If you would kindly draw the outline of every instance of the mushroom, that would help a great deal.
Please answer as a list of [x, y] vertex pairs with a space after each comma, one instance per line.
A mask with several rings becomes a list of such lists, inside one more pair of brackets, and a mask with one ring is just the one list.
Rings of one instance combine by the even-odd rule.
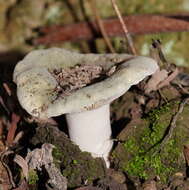
[[133, 85], [137, 84], [146, 77], [154, 73], [159, 67], [153, 59], [141, 56], [134, 56], [126, 54], [82, 54], [73, 52], [59, 48], [51, 48], [44, 50], [36, 50], [31, 52], [21, 61], [15, 67], [13, 79], [17, 86], [17, 93], [18, 99], [22, 107], [31, 115], [40, 118], [48, 118], [65, 114], [68, 126], [69, 134], [72, 141], [79, 146], [82, 151], [86, 151], [91, 153], [93, 157], [103, 157], [108, 167], [109, 165], [108, 156], [113, 144], [111, 137], [110, 108], [110, 103], [114, 100], [122, 95]]

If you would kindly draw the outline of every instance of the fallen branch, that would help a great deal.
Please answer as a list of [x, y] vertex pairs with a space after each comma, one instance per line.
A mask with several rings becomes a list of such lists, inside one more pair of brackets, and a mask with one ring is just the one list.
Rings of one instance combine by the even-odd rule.
[[[189, 31], [189, 14], [181, 14], [179, 15], [141, 15], [127, 16], [123, 17], [123, 21], [127, 23], [127, 27], [130, 34], [147, 34], [151, 33], [170, 32]], [[67, 41], [89, 40], [94, 38], [103, 37], [96, 22], [91, 22], [89, 23], [85, 22], [80, 23], [65, 25], [56, 25], [45, 27], [43, 27], [38, 31], [44, 35], [44, 36], [38, 38], [33, 40], [33, 43], [37, 45], [40, 44], [48, 44], [59, 43]], [[118, 36], [123, 36], [124, 34], [123, 30], [118, 19], [104, 19], [103, 22], [106, 32], [109, 37]], [[92, 30], [90, 26], [93, 26]]]

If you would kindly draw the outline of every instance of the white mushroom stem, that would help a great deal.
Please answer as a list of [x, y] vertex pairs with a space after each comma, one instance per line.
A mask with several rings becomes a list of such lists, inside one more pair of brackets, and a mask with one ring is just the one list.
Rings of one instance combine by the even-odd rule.
[[111, 134], [110, 113], [110, 105], [109, 104], [103, 106], [99, 108], [88, 111], [85, 111], [80, 113], [76, 113], [66, 114], [66, 117], [68, 125], [69, 134], [72, 141], [79, 146], [82, 151], [86, 151], [91, 153], [93, 157], [103, 157], [106, 163], [107, 167], [109, 167], [109, 165], [108, 156], [113, 144], [113, 142], [111, 139]]

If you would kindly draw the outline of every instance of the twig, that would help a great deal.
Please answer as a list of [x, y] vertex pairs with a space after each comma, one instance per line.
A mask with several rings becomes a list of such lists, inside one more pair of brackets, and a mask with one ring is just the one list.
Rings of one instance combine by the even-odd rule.
[[115, 53], [115, 50], [111, 43], [111, 42], [108, 36], [103, 23], [102, 18], [101, 20], [100, 15], [97, 9], [96, 4], [96, 0], [90, 0], [89, 3], [90, 1], [90, 5], [92, 10], [94, 14], [98, 25], [103, 37], [105, 42], [111, 53]]
[[172, 118], [170, 124], [168, 128], [168, 132], [167, 133], [164, 137], [162, 141], [158, 152], [162, 152], [161, 151], [170, 138], [171, 138], [173, 131], [176, 127], [176, 122], [178, 118], [179, 114], [181, 114], [183, 111], [185, 105], [189, 99], [189, 97], [186, 97], [180, 104], [178, 110], [174, 116]]
[[10, 96], [12, 95], [11, 91], [8, 85], [6, 84], [8, 83], [3, 83], [3, 86], [7, 94]]
[[[170, 32], [189, 31], [189, 23], [187, 20], [189, 14], [183, 15], [179, 14], [175, 15], [134, 15], [124, 16], [123, 19], [127, 24], [128, 29], [131, 34], [147, 34], [151, 33]], [[44, 35], [33, 40], [34, 45], [42, 44], [46, 44], [61, 43], [67, 41], [90, 40], [96, 38], [102, 37], [102, 35], [96, 22], [80, 22], [80, 23], [64, 25], [55, 25], [43, 27], [38, 30]], [[123, 30], [118, 19], [112, 19], [103, 19], [103, 24], [107, 34], [109, 37], [120, 36], [124, 35]], [[91, 26], [93, 27], [91, 30]]]
[[135, 50], [133, 42], [130, 34], [124, 21], [122, 17], [118, 7], [115, 1], [116, 0], [111, 0], [113, 7], [118, 17], [121, 24], [122, 28], [124, 32], [124, 34], [128, 42], [129, 46], [130, 49], [132, 54], [136, 55], [136, 50]]
[[12, 117], [11, 126], [10, 126], [7, 137], [6, 143], [9, 145], [11, 145], [13, 142], [15, 135], [15, 134], [17, 127], [17, 123], [19, 122], [20, 118], [21, 117], [17, 115], [14, 113], [13, 112]]
[[6, 105], [5, 104], [3, 99], [0, 95], [0, 103], [7, 113], [9, 114], [10, 112]]

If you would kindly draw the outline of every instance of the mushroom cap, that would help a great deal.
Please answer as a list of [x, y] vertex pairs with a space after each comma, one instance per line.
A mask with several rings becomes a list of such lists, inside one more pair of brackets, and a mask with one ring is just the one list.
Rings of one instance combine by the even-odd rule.
[[[151, 58], [140, 56], [134, 56], [126, 54], [82, 54], [73, 52], [59, 48], [51, 48], [44, 50], [35, 50], [31, 52], [21, 61], [16, 66], [14, 72], [13, 79], [17, 86], [17, 96], [22, 107], [29, 113], [34, 116], [41, 118], [47, 118], [67, 113], [75, 113], [94, 109], [111, 102], [115, 99], [122, 95], [133, 85], [137, 84], [146, 77], [154, 73], [158, 68], [157, 63]], [[76, 90], [66, 97], [58, 96], [58, 92], [55, 90], [57, 86], [57, 81], [53, 76], [50, 71], [57, 69], [74, 67], [79, 64], [82, 65], [97, 65], [101, 66], [106, 70], [110, 69], [118, 63], [120, 63], [115, 72], [110, 76], [101, 81]]]

